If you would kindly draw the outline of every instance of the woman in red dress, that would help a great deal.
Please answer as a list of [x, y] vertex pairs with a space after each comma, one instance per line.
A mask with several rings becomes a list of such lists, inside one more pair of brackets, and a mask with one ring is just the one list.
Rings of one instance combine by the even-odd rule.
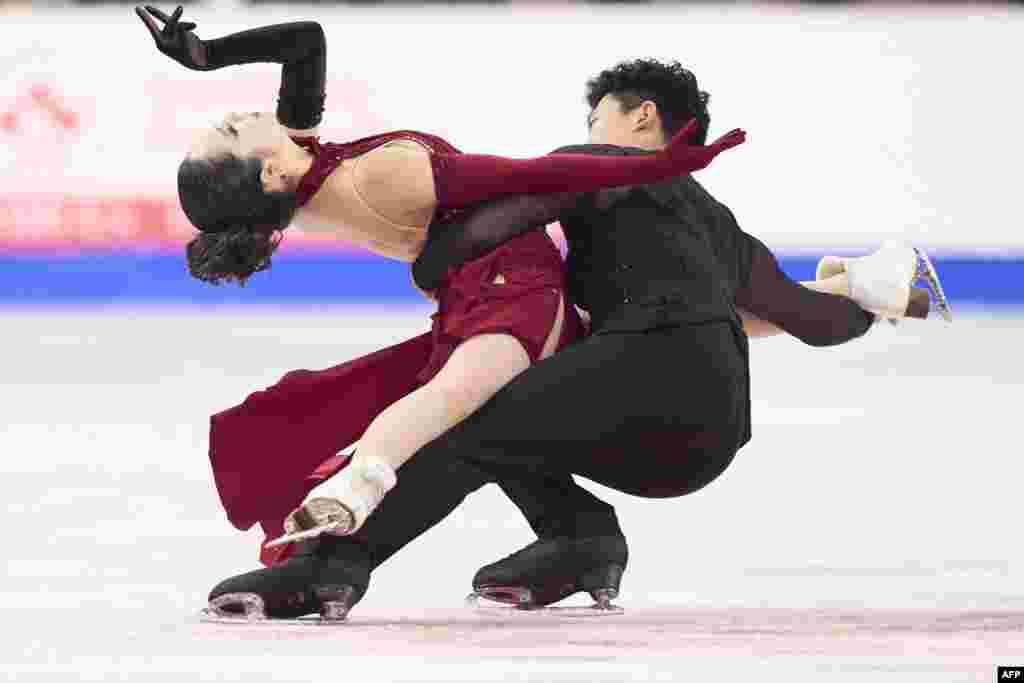
[[[696, 119], [681, 127], [662, 151], [642, 158], [560, 154], [522, 160], [463, 153], [438, 136], [406, 129], [340, 144], [320, 142], [318, 126], [323, 115], [326, 45], [323, 30], [316, 22], [298, 22], [264, 27], [203, 41], [194, 34], [195, 23], [180, 23], [181, 6], [170, 16], [150, 6], [136, 9], [160, 51], [188, 68], [205, 71], [243, 63], [282, 63], [282, 81], [276, 114], [229, 114], [219, 126], [198, 131], [178, 172], [179, 199], [184, 212], [200, 233], [187, 247], [188, 266], [195, 277], [212, 283], [239, 282], [268, 267], [285, 228], [296, 218], [307, 228], [321, 229], [381, 255], [412, 262], [427, 240], [427, 226], [454, 218], [460, 210], [505, 194], [578, 192], [663, 180], [706, 167], [718, 153], [742, 143], [746, 134], [736, 129], [707, 147]], [[430, 333], [328, 370], [291, 372], [277, 384], [211, 419], [210, 453], [218, 490], [233, 525], [244, 530], [259, 521], [270, 537], [281, 535], [287, 518], [290, 530], [331, 524], [335, 533], [354, 533], [397, 479], [395, 472], [414, 452], [465, 418], [523, 370], [579, 337], [582, 327], [576, 311], [564, 298], [564, 272], [557, 246], [541, 231], [534, 231], [458, 268], [434, 294], [439, 304]], [[333, 481], [336, 495], [302, 504], [312, 487], [345, 467]], [[358, 440], [360, 453], [350, 461], [336, 454]]]

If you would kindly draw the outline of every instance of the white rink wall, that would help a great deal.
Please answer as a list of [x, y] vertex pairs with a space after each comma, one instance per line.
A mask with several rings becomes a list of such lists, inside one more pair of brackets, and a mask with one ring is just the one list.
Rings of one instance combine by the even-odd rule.
[[[609, 7], [582, 5], [455, 8], [363, 8], [309, 5], [254, 7], [229, 4], [186, 8], [186, 19], [198, 22], [198, 36], [207, 38], [272, 22], [313, 19], [323, 23], [329, 38], [329, 83], [324, 138], [342, 140], [404, 126], [443, 134], [465, 150], [528, 157], [585, 138], [583, 88], [586, 79], [621, 59], [643, 56], [680, 59], [711, 94], [712, 137], [741, 126], [749, 132], [748, 144], [725, 155], [698, 178], [733, 207], [743, 227], [779, 248], [867, 245], [898, 235], [947, 251], [994, 255], [1024, 249], [1017, 194], [1024, 147], [1018, 129], [1024, 114], [1024, 97], [1019, 86], [1019, 38], [1024, 30], [1024, 13], [993, 7], [819, 9], [781, 6], [658, 5]], [[174, 197], [174, 172], [192, 128], [214, 121], [230, 110], [274, 110], [279, 67], [256, 64], [209, 73], [190, 72], [158, 53], [130, 6], [81, 9], [55, 8], [6, 17], [0, 27], [0, 111], [19, 115], [18, 133], [0, 131], [0, 199], [46, 193]], [[76, 130], [60, 129], [31, 95], [38, 91], [78, 114]]]

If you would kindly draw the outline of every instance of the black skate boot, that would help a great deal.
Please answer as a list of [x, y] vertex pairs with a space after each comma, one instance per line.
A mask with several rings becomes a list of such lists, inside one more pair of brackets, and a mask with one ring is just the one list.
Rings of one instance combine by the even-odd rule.
[[293, 620], [306, 615], [319, 614], [319, 619], [307, 620], [311, 623], [329, 624], [344, 622], [350, 609], [362, 598], [369, 584], [370, 559], [362, 547], [348, 539], [330, 536], [324, 536], [303, 544], [295, 555], [278, 565], [246, 573], [224, 580], [213, 589], [209, 596], [209, 607], [201, 614], [204, 621], [227, 623], [273, 622], [277, 620]]
[[610, 603], [618, 595], [621, 578], [628, 560], [628, 550], [624, 536], [618, 534], [578, 538], [563, 536], [540, 539], [508, 557], [479, 569], [473, 580], [474, 593], [468, 597], [472, 605], [482, 598], [528, 610], [548, 606], [578, 592], [587, 591], [595, 601], [594, 609], [607, 611], [620, 609]]

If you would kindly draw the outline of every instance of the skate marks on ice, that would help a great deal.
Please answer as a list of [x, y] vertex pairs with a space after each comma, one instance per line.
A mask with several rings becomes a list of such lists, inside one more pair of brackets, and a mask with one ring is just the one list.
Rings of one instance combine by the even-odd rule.
[[300, 621], [227, 624], [196, 623], [192, 635], [200, 640], [330, 639], [334, 654], [446, 655], [557, 656], [591, 657], [600, 656], [692, 654], [871, 656], [922, 656], [981, 662], [1024, 650], [1024, 611], [889, 609], [862, 610], [747, 608], [713, 609], [657, 608], [627, 608], [613, 618], [581, 619], [556, 610], [519, 610], [500, 608], [357, 610], [343, 623], [326, 629]]

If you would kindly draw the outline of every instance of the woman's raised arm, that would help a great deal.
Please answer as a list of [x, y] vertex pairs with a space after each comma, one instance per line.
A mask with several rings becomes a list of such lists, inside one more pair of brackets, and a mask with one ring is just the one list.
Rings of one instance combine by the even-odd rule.
[[[197, 27], [194, 22], [179, 23], [183, 9], [180, 5], [170, 17], [152, 5], [134, 9], [149, 30], [159, 51], [191, 70], [208, 71], [234, 65], [257, 63], [282, 63], [282, 73], [277, 112], [279, 122], [296, 133], [313, 136], [322, 118], [325, 97], [326, 41], [322, 27], [316, 22], [306, 21], [272, 25], [240, 32], [209, 40], [200, 40], [193, 31]], [[163, 24], [163, 28], [158, 27], [153, 16]]]

